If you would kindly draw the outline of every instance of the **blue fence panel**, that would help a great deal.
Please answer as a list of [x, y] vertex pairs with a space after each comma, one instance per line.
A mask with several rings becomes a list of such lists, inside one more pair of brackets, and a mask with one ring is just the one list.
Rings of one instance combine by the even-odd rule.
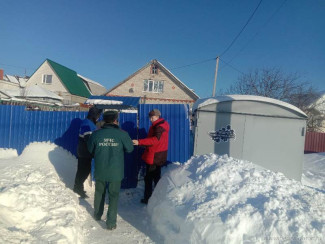
[[[0, 105], [0, 148], [15, 148], [19, 155], [29, 143], [34, 142], [50, 141], [60, 146], [69, 151], [76, 156], [79, 130], [81, 122], [86, 116], [88, 112], [44, 111], [26, 111], [24, 106], [20, 106]], [[163, 118], [167, 120], [170, 126], [168, 157], [168, 161], [173, 162], [186, 162], [190, 156], [190, 124], [188, 116], [189, 110], [188, 105], [164, 105], [144, 104], [139, 106], [139, 113], [120, 113], [119, 120], [120, 127], [129, 133], [131, 139], [145, 138], [148, 130], [151, 124], [147, 115], [152, 109], [157, 108], [161, 111]], [[144, 150], [136, 146], [133, 153], [125, 155], [125, 178], [122, 182], [122, 187], [127, 188], [136, 187], [137, 185], [139, 171], [141, 167], [141, 155]]]
[[20, 146], [21, 144], [22, 136], [21, 131], [22, 133], [23, 129], [21, 125], [23, 125], [22, 122], [24, 122], [24, 111], [25, 107], [23, 106], [0, 106], [0, 147], [3, 148], [15, 148]]
[[167, 160], [170, 162], [179, 162], [183, 163], [187, 161], [191, 156], [190, 147], [190, 128], [189, 109], [189, 105], [179, 104], [139, 104], [139, 138], [145, 138], [147, 134], [149, 128], [151, 124], [148, 115], [151, 110], [156, 108], [160, 110], [162, 119], [163, 118], [168, 122], [170, 126], [169, 137], [168, 156]]
[[[140, 167], [139, 161], [138, 160], [136, 146], [134, 150], [131, 154], [126, 153], [124, 156], [125, 160], [124, 174], [125, 176], [122, 182], [122, 188], [134, 188], [137, 186], [138, 178], [138, 174]], [[119, 118], [119, 122], [120, 128], [128, 132], [128, 133], [132, 140], [137, 138], [137, 113], [120, 113]]]
[[9, 146], [9, 140], [8, 140], [10, 137], [10, 127], [6, 126], [11, 123], [9, 122], [10, 120], [11, 110], [10, 106], [0, 106], [0, 148], [8, 148]]
[[[57, 117], [56, 118], [56, 123], [49, 123], [47, 126], [53, 130], [52, 132], [54, 136], [52, 138], [54, 143], [70, 151], [73, 155], [77, 156], [77, 149], [79, 130], [82, 120], [87, 117], [87, 112], [67, 112], [61, 111], [59, 112], [49, 112], [53, 114], [53, 118]], [[48, 117], [52, 116], [50, 113]]]
[[26, 121], [28, 120], [26, 116], [26, 112], [24, 108], [25, 107], [20, 107], [17, 109], [13, 108], [11, 125], [12, 127], [10, 147], [12, 148], [16, 148], [18, 153], [20, 154], [23, 150], [25, 147], [24, 133], [26, 125]]

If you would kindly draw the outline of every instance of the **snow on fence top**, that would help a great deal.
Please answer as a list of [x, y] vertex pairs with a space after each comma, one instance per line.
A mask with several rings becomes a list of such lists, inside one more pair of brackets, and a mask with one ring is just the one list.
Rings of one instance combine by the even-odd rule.
[[85, 104], [96, 105], [120, 105], [124, 103], [121, 101], [111, 100], [95, 99], [90, 99], [86, 100]]

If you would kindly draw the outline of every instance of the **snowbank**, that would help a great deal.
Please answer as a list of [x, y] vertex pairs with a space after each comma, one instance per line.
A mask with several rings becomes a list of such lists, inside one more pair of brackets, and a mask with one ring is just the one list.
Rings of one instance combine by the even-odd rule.
[[261, 169], [251, 163], [237, 160], [224, 156], [220, 157], [212, 154], [193, 157], [185, 165], [169, 171], [164, 175], [158, 184], [148, 204], [148, 211], [151, 216], [151, 221], [158, 231], [165, 239], [165, 243], [281, 243], [285, 242], [302, 243], [324, 243], [325, 223], [324, 209], [325, 195], [318, 191], [309, 188], [294, 180], [287, 179], [283, 174]]
[[18, 155], [17, 150], [15, 149], [10, 149], [0, 148], [0, 159], [4, 159], [8, 158], [17, 157]]
[[93, 208], [93, 188], [85, 184], [89, 199], [81, 200], [71, 190], [77, 166], [77, 159], [67, 151], [53, 144], [44, 142], [29, 144], [19, 157], [14, 149], [0, 149], [0, 243], [149, 243], [314, 243], [325, 243], [325, 217], [324, 213], [325, 191], [325, 154], [313, 154], [305, 155], [305, 164], [303, 183], [288, 179], [281, 174], [258, 168], [251, 163], [213, 154], [193, 157], [184, 165], [177, 163], [169, 165], [157, 187], [147, 207], [139, 202], [143, 195], [143, 180], [136, 189], [121, 190], [119, 204], [117, 229], [108, 233], [105, 222], [107, 207], [101, 221], [96, 221], [92, 218]]
[[94, 189], [86, 181], [85, 188], [90, 197], [86, 199], [81, 199], [72, 191], [77, 165], [77, 159], [67, 151], [49, 142], [30, 143], [19, 157], [14, 149], [0, 149], [0, 243], [90, 243], [140, 243], [144, 244], [161, 243], [161, 237], [151, 228], [145, 205], [140, 203], [143, 193], [143, 185], [141, 181], [138, 188], [134, 189], [121, 190], [120, 196], [116, 230], [109, 232], [106, 228], [107, 203], [101, 221], [96, 221], [92, 218], [94, 197]]
[[[76, 223], [84, 221], [79, 217], [83, 211], [79, 205], [78, 198], [66, 186], [54, 169], [56, 162], [75, 163], [71, 166], [76, 168], [76, 159], [71, 160], [72, 155], [66, 151], [53, 144], [39, 143], [33, 143], [26, 147], [21, 156], [17, 157], [14, 161], [1, 160], [0, 168], [1, 172], [0, 185], [0, 243], [47, 243], [51, 242], [58, 243], [82, 243], [83, 239], [81, 225]], [[49, 161], [50, 156], [49, 154], [57, 150], [54, 162]], [[10, 149], [5, 156], [3, 154], [1, 158], [9, 158], [14, 155]]]
[[304, 168], [302, 178], [302, 182], [304, 185], [312, 187], [325, 193], [325, 153], [315, 153], [311, 154], [305, 154], [304, 157], [304, 163], [305, 161]]

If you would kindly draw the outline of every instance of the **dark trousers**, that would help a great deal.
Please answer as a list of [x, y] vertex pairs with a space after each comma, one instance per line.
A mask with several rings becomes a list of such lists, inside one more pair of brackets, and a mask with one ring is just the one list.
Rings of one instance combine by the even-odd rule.
[[78, 159], [78, 166], [76, 174], [74, 186], [74, 190], [78, 191], [84, 191], [84, 187], [83, 185], [89, 174], [91, 170], [91, 164], [92, 158], [88, 158], [80, 157]]
[[106, 189], [107, 187], [108, 189], [109, 206], [108, 208], [106, 224], [108, 228], [110, 228], [116, 226], [117, 214], [118, 202], [120, 189], [121, 185], [121, 181], [115, 182], [107, 182], [99, 180], [96, 180], [95, 187], [94, 209], [94, 215], [95, 219], [99, 220], [103, 214], [105, 201]]
[[[153, 187], [156, 186], [161, 176], [161, 166], [151, 165], [146, 164], [146, 174], [144, 178], [145, 184], [144, 199], [147, 201], [151, 196], [153, 191]], [[154, 183], [154, 186], [153, 185]]]

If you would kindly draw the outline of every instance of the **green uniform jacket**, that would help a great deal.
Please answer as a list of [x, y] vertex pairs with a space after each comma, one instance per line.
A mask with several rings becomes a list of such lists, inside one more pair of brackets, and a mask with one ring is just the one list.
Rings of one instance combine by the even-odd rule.
[[133, 145], [132, 141], [127, 132], [120, 129], [117, 125], [111, 124], [105, 124], [101, 129], [93, 132], [89, 139], [87, 143], [88, 150], [93, 156], [95, 160], [95, 170], [94, 175], [96, 180], [108, 181], [110, 182], [117, 181], [121, 181], [124, 177], [124, 152], [129, 153], [133, 151]]

